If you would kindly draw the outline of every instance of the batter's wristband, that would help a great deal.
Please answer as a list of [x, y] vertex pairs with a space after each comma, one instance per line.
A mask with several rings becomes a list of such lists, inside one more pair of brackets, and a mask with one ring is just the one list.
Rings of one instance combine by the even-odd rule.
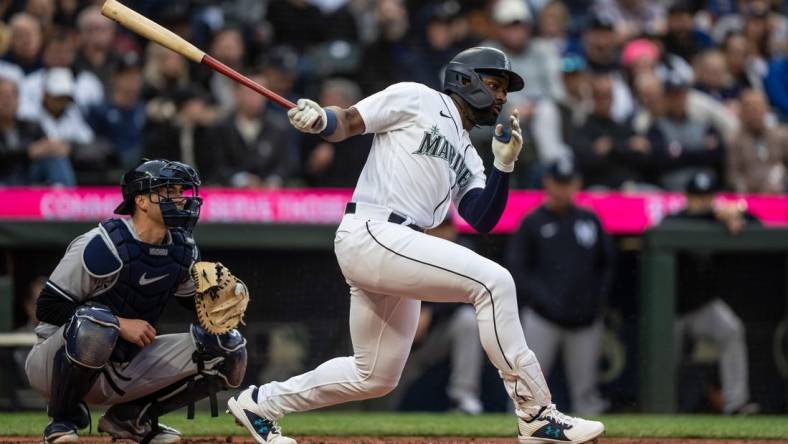
[[327, 108], [323, 108], [326, 114], [326, 126], [323, 131], [320, 132], [320, 136], [325, 137], [332, 135], [336, 131], [337, 127], [337, 118], [336, 113], [332, 110]]

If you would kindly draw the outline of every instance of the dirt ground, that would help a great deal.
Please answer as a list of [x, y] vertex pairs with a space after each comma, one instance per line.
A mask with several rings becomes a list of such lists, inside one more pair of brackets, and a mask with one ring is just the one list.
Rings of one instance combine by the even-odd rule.
[[[469, 444], [516, 444], [516, 438], [481, 438], [447, 437], [443, 438], [429, 437], [343, 437], [301, 436], [296, 438], [299, 444]], [[681, 443], [694, 444], [788, 444], [786, 440], [733, 440], [683, 439], [635, 438], [599, 438], [596, 444], [677, 444]], [[208, 437], [192, 437], [183, 440], [181, 444], [209, 444], [214, 443], [254, 444], [253, 439], [241, 437], [210, 436]], [[41, 437], [0, 437], [0, 444], [28, 444], [41, 442]], [[107, 444], [113, 442], [108, 437], [84, 437], [80, 439], [80, 444]], [[119, 440], [112, 444], [131, 444], [131, 441]]]

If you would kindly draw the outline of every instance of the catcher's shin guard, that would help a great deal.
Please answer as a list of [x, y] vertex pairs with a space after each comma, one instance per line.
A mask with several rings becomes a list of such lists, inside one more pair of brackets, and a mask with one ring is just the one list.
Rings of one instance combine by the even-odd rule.
[[[233, 329], [226, 333], [218, 335], [210, 334], [200, 325], [192, 324], [190, 330], [196, 349], [193, 355], [193, 359], [197, 365], [199, 374], [222, 379], [224, 386], [219, 389], [236, 388], [240, 386], [245, 373], [247, 360], [246, 341], [238, 330]], [[215, 394], [217, 390], [213, 390], [209, 388], [207, 395], [210, 401], [211, 415], [214, 417], [218, 415], [218, 408]], [[194, 406], [193, 401], [189, 406], [187, 416], [190, 420], [194, 414]]]
[[87, 427], [86, 415], [80, 404], [92, 387], [105, 364], [109, 359], [119, 335], [118, 319], [105, 307], [98, 305], [87, 305], [78, 308], [68, 325], [64, 330], [65, 345], [56, 353], [53, 364], [50, 399], [48, 405], [48, 414], [54, 421], [71, 420], [80, 428]]
[[100, 370], [86, 368], [72, 362], [66, 357], [65, 346], [56, 353], [53, 364], [53, 372], [50, 397], [48, 401], [47, 412], [53, 423], [69, 422], [74, 424], [78, 430], [88, 426], [90, 419], [86, 409], [81, 404], [83, 399], [90, 390], [100, 373]]

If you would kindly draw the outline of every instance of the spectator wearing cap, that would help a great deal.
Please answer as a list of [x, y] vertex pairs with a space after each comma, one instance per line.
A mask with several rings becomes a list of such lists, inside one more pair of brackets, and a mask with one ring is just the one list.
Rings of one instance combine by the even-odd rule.
[[[363, 135], [347, 139], [339, 143], [325, 141], [318, 135], [304, 135], [300, 143], [303, 177], [311, 187], [343, 187], [350, 188], [354, 187], [369, 154], [372, 139], [371, 135]], [[319, 102], [325, 106], [337, 106], [344, 109], [351, 107], [364, 97], [360, 89], [353, 81], [338, 78], [326, 80], [323, 84]]]
[[608, 74], [613, 82], [613, 102], [611, 111], [613, 119], [617, 122], [623, 122], [630, 118], [634, 110], [634, 101], [627, 82], [620, 69], [620, 40], [614, 30], [613, 23], [608, 19], [595, 13], [590, 18], [582, 34], [581, 40], [583, 52], [591, 72]]
[[[684, 342], [687, 338], [696, 341], [702, 339], [713, 343], [719, 351], [719, 369], [723, 404], [720, 409], [727, 414], [746, 414], [758, 412], [758, 405], [750, 402], [748, 371], [748, 360], [745, 336], [745, 326], [729, 305], [719, 297], [722, 288], [718, 288], [721, 256], [703, 251], [680, 251], [677, 257], [676, 296], [676, 319], [673, 327], [674, 343], [674, 366], [678, 366], [683, 359]], [[759, 224], [756, 218], [746, 212], [740, 210], [737, 205], [714, 205], [714, 192], [719, 188], [716, 175], [704, 172], [697, 172], [685, 183], [686, 209], [666, 218], [660, 225], [665, 226], [690, 223], [711, 227], [721, 225], [730, 233], [735, 234], [745, 230], [747, 226]]]
[[690, 112], [688, 99], [690, 88], [689, 80], [674, 75], [664, 82], [664, 113], [654, 121], [662, 141], [661, 146], [665, 150], [660, 154], [661, 164], [661, 171], [659, 182], [663, 188], [674, 191], [680, 191], [691, 177], [698, 172], [720, 172], [725, 154], [725, 148], [722, 136], [708, 121]]
[[544, 374], [549, 378], [558, 353], [562, 352], [571, 401], [571, 410], [579, 414], [599, 414], [607, 409], [608, 404], [597, 391], [597, 370], [600, 356], [603, 327], [602, 319], [614, 272], [614, 250], [610, 240], [596, 215], [575, 205], [574, 198], [581, 185], [580, 175], [571, 159], [565, 158], [551, 164], [544, 179], [545, 202], [526, 217], [506, 247], [506, 263], [517, 284], [521, 318], [527, 342], [538, 358]]
[[32, 118], [39, 123], [47, 137], [52, 141], [66, 145], [69, 152], [77, 155], [81, 148], [92, 143], [94, 139], [94, 133], [73, 100], [76, 86], [73, 74], [69, 68], [54, 67], [46, 71], [44, 78], [44, 92], [40, 112]]
[[686, 111], [690, 119], [710, 125], [721, 135], [727, 144], [738, 134], [739, 123], [734, 113], [707, 94], [690, 87], [692, 81], [681, 71], [662, 71], [658, 70], [653, 73], [644, 73], [635, 78], [633, 87], [636, 93], [638, 102], [638, 108], [632, 121], [633, 126], [638, 134], [643, 134], [654, 125], [655, 121], [664, 114], [665, 89], [686, 89]]
[[582, 57], [575, 55], [567, 55], [562, 60], [561, 66], [563, 86], [563, 92], [557, 99], [545, 98], [540, 100], [535, 109], [531, 125], [531, 130], [535, 142], [538, 158], [543, 167], [572, 154], [570, 143], [574, 136], [575, 129], [583, 124], [591, 109], [590, 84], [585, 61]]
[[621, 56], [621, 65], [628, 81], [629, 86], [633, 87], [636, 79], [640, 76], [653, 73], [657, 75], [661, 78], [665, 78], [672, 73], [679, 73], [687, 77], [692, 77], [693, 73], [690, 65], [680, 57], [674, 54], [663, 52], [654, 40], [646, 38], [638, 38], [628, 42], [623, 46]]
[[678, 55], [688, 62], [691, 62], [693, 57], [701, 51], [713, 46], [713, 42], [709, 36], [701, 30], [696, 27], [694, 21], [695, 8], [689, 1], [683, 0], [678, 0], [668, 8], [667, 23], [667, 30], [662, 39], [664, 48], [666, 52]]
[[[221, 146], [220, 159], [216, 166], [212, 168], [225, 185], [242, 188], [280, 188], [290, 179], [297, 168], [297, 157], [286, 117], [279, 113], [270, 112], [266, 108], [267, 99], [260, 94], [250, 94], [241, 84], [236, 84], [235, 91], [236, 108], [234, 112], [219, 122], [211, 131], [211, 141], [209, 145], [213, 147]], [[249, 76], [262, 85], [267, 87], [267, 79], [260, 74]]]
[[[261, 72], [268, 82], [268, 88], [281, 96], [290, 100], [295, 103], [299, 97], [294, 90], [295, 86], [299, 79], [300, 73], [300, 66], [301, 60], [299, 54], [292, 47], [285, 45], [273, 47], [264, 59], [262, 65]], [[285, 115], [287, 110], [272, 102], [267, 102], [267, 111]], [[294, 129], [293, 134], [298, 133]]]
[[109, 168], [120, 168], [124, 170], [132, 168], [138, 164], [142, 153], [143, 141], [143, 131], [146, 125], [146, 113], [145, 106], [141, 99], [142, 79], [140, 61], [135, 53], [126, 53], [116, 64], [111, 78], [108, 96], [103, 103], [90, 109], [88, 117], [89, 122], [101, 144], [106, 148], [104, 164], [100, 171], [108, 177], [96, 179], [106, 181], [115, 182], [109, 177], [118, 177]]
[[53, 34], [44, 46], [43, 57], [44, 67], [26, 76], [20, 86], [20, 102], [19, 115], [25, 118], [35, 119], [41, 111], [41, 106], [45, 87], [45, 81], [48, 70], [54, 68], [65, 68], [71, 70], [74, 75], [73, 101], [82, 113], [86, 113], [89, 107], [102, 103], [104, 99], [104, 87], [100, 79], [94, 73], [85, 70], [74, 72], [72, 68], [75, 62], [76, 54], [76, 37], [73, 32], [62, 30]]
[[0, 78], [0, 185], [21, 185], [40, 184], [74, 186], [75, 182], [74, 172], [68, 157], [69, 151], [65, 144], [49, 140], [36, 122], [22, 120], [17, 117], [18, 99], [17, 85], [11, 80]]
[[648, 176], [649, 169], [653, 167], [654, 152], [647, 137], [634, 133], [629, 122], [619, 123], [613, 119], [612, 113], [613, 101], [613, 79], [608, 74], [594, 74], [591, 79], [592, 112], [581, 126], [574, 132], [570, 145], [578, 162], [587, 186], [604, 189], [642, 187]]
[[740, 110], [741, 130], [731, 145], [727, 157], [727, 177], [729, 185], [737, 192], [756, 193], [788, 193], [788, 126], [770, 122], [768, 115], [769, 111], [768, 102], [763, 92], [749, 89], [743, 91], [740, 97], [741, 106]]
[[101, 81], [103, 85], [108, 86], [113, 72], [114, 66], [117, 61], [118, 56], [112, 49], [116, 28], [113, 22], [102, 15], [98, 6], [90, 6], [82, 11], [77, 17], [77, 27], [79, 35], [78, 51], [74, 67], [77, 72], [88, 71], [96, 75]]
[[662, 35], [666, 28], [666, 11], [663, 3], [646, 0], [597, 0], [595, 6], [596, 13], [606, 17], [615, 24], [616, 33], [625, 41], [642, 34], [653, 35]]
[[532, 41], [533, 18], [524, 1], [520, 0], [499, 0], [492, 9], [492, 19], [495, 24], [494, 38], [481, 45], [496, 47], [506, 53], [511, 62], [512, 70], [518, 73], [527, 80], [527, 87], [522, 91], [509, 94], [507, 106], [520, 108], [520, 117], [529, 117], [533, 107], [538, 100], [544, 97], [555, 98], [560, 94], [560, 56], [549, 43]]

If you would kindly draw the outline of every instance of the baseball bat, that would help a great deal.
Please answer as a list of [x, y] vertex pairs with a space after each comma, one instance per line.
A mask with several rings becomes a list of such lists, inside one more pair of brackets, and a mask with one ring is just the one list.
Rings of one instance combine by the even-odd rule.
[[205, 65], [218, 72], [264, 96], [287, 109], [295, 107], [293, 103], [272, 91], [257, 83], [209, 55], [173, 32], [133, 10], [115, 0], [106, 0], [102, 6], [101, 13], [108, 18], [117, 22], [122, 26], [195, 62]]

